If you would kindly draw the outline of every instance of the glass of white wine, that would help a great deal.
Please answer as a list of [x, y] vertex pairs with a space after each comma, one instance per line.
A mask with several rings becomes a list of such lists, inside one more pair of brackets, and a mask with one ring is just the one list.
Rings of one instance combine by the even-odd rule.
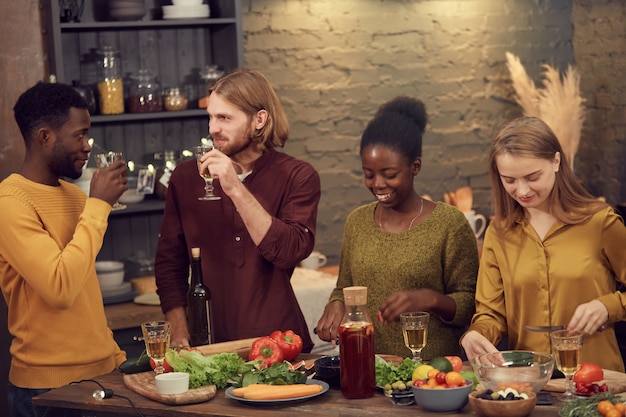
[[168, 321], [153, 321], [151, 322], [146, 322], [141, 324], [142, 331], [146, 348], [146, 352], [149, 357], [154, 360], [156, 366], [154, 370], [156, 374], [160, 374], [164, 372], [163, 362], [166, 354], [170, 347], [170, 333], [171, 323]]
[[207, 201], [216, 200], [220, 200], [222, 197], [214, 195], [213, 190], [213, 179], [208, 169], [204, 171], [201, 171], [201, 160], [202, 156], [213, 149], [214, 149], [213, 143], [208, 143], [199, 145], [194, 148], [199, 172], [200, 176], [204, 179], [205, 183], [205, 195], [198, 198], [198, 200]]
[[574, 373], [579, 369], [581, 364], [580, 349], [583, 343], [583, 333], [579, 331], [559, 330], [550, 332], [550, 336], [553, 353], [556, 359], [558, 367], [566, 377], [565, 385], [566, 391], [557, 398], [562, 401], [572, 401], [575, 397], [574, 393], [575, 389], [572, 379]]
[[410, 349], [413, 355], [413, 360], [421, 362], [421, 352], [426, 345], [427, 341], [429, 319], [430, 315], [428, 312], [407, 312], [400, 315], [400, 319], [402, 327], [404, 342], [407, 348]]
[[[96, 164], [98, 168], [103, 168], [107, 167], [112, 163], [119, 160], [123, 159], [123, 154], [120, 152], [108, 151], [110, 152], [96, 154], [95, 157]], [[115, 202], [112, 207], [112, 210], [121, 210], [127, 208], [127, 206], [118, 202]]]

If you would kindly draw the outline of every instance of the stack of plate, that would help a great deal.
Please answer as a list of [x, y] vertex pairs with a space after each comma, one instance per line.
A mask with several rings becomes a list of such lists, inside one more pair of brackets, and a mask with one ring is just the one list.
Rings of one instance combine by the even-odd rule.
[[135, 294], [130, 282], [124, 282], [118, 286], [101, 288], [104, 304], [110, 304], [124, 302], [128, 301], [133, 300]]
[[200, 4], [198, 5], [170, 5], [162, 6], [164, 20], [165, 19], [198, 18], [208, 18], [210, 14], [209, 4]]

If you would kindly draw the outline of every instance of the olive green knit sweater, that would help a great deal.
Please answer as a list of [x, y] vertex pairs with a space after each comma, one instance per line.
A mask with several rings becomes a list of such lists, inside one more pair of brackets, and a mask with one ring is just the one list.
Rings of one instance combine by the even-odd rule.
[[379, 306], [391, 294], [398, 291], [428, 288], [452, 297], [456, 303], [456, 316], [448, 322], [431, 312], [427, 343], [421, 355], [427, 360], [437, 356], [462, 354], [458, 340], [470, 321], [475, 310], [474, 298], [478, 263], [478, 255], [476, 238], [463, 214], [455, 208], [444, 203], [438, 203], [434, 211], [419, 224], [405, 232], [391, 233], [381, 230], [374, 221], [374, 211], [377, 203], [373, 202], [354, 210], [347, 218], [344, 232], [338, 283], [329, 300], [343, 300], [342, 288], [355, 285], [366, 286], [368, 290], [368, 312], [375, 325], [375, 339], [376, 353], [398, 355], [402, 357], [411, 356], [411, 352], [405, 347], [399, 322], [383, 324], [375, 320]]

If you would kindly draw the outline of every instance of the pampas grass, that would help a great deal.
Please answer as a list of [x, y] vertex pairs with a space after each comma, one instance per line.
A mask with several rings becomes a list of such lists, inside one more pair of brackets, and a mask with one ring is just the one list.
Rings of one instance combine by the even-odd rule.
[[506, 51], [507, 67], [511, 75], [516, 95], [516, 101], [522, 107], [524, 115], [537, 117], [541, 119], [553, 130], [559, 141], [571, 168], [573, 169], [575, 156], [578, 150], [582, 128], [585, 117], [584, 99], [580, 96], [580, 73], [570, 65], [562, 78], [558, 71], [549, 65], [543, 64], [544, 72], [543, 89], [537, 89], [534, 82], [528, 76], [518, 57]]

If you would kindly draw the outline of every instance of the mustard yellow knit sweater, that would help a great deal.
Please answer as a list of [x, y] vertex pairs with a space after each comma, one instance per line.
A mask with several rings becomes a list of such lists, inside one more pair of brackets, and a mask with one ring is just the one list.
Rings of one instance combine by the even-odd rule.
[[13, 174], [0, 183], [0, 286], [8, 307], [8, 328], [13, 338], [10, 349], [12, 355], [9, 379], [14, 385], [23, 388], [55, 388], [73, 381], [90, 378], [113, 371], [126, 357], [115, 342], [105, 316], [102, 298], [95, 270], [94, 262], [101, 247], [111, 206], [103, 200], [89, 198], [76, 186], [62, 180], [59, 186], [49, 186], [30, 181], [17, 174]]

